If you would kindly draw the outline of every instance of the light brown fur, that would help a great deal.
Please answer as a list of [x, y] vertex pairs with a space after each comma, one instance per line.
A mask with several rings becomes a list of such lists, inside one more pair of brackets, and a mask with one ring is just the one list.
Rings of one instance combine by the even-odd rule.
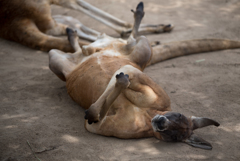
[[[51, 9], [50, 5], [55, 4], [64, 7], [73, 9], [78, 10], [104, 23], [115, 30], [121, 34], [126, 35], [130, 31], [132, 31], [128, 29], [133, 25], [122, 21], [100, 10], [81, 0], [22, 0], [6, 1], [2, 0], [0, 3], [0, 37], [9, 40], [17, 42], [28, 47], [44, 51], [48, 51], [52, 49], [58, 49], [67, 52], [72, 52], [74, 51], [72, 47], [66, 38], [58, 37], [55, 36], [66, 35], [66, 28], [70, 25], [76, 22], [76, 20], [72, 18], [70, 24], [65, 24], [59, 23], [54, 20], [51, 15]], [[98, 32], [81, 25], [80, 29], [83, 31], [78, 35], [84, 37], [82, 38], [92, 41], [96, 39]], [[143, 31], [156, 32], [164, 32], [165, 25], [162, 25], [154, 27], [143, 27]], [[84, 41], [79, 41], [80, 46], [85, 45], [90, 43]], [[87, 6], [91, 7], [87, 10], [81, 7]], [[65, 17], [61, 18], [57, 18], [65, 22]], [[173, 28], [167, 27], [166, 30], [167, 32]]]
[[[128, 60], [121, 59], [120, 57], [113, 57], [99, 56], [98, 59], [101, 59], [101, 64], [98, 64], [96, 58], [92, 58], [75, 68], [67, 77], [67, 84], [68, 94], [81, 106], [87, 110], [93, 103], [95, 103], [104, 91], [115, 72], [126, 65], [131, 65], [128, 67], [135, 67], [132, 72], [128, 69], [127, 75], [128, 74], [131, 82], [130, 86], [120, 94], [113, 104], [108, 112], [108, 115], [105, 119], [103, 124], [99, 123], [95, 125], [88, 125], [86, 120], [85, 126], [89, 131], [93, 132], [98, 129], [96, 133], [108, 136], [114, 136], [122, 138], [134, 138], [149, 137], [153, 136], [153, 131], [151, 125], [151, 120], [154, 115], [155, 117], [155, 111], [163, 112], [160, 111], [170, 111], [170, 101], [168, 96], [161, 87], [160, 87], [142, 72], [136, 64]], [[113, 125], [112, 121], [116, 122]]]
[[10, 40], [18, 42], [29, 47], [45, 51], [49, 51], [49, 50], [54, 48], [59, 49], [65, 51], [73, 51], [72, 47], [66, 38], [60, 38], [53, 36], [49, 35], [62, 35], [66, 34], [66, 25], [59, 24], [54, 21], [51, 16], [51, 10], [50, 6], [51, 2], [46, 0], [42, 1], [34, 0], [31, 1], [27, 0], [17, 0], [15, 1], [1, 1], [0, 4], [1, 8], [0, 9], [0, 19], [1, 23], [0, 30], [0, 37]]
[[[151, 46], [147, 39], [143, 36], [136, 38], [138, 27], [135, 27], [127, 42], [120, 39], [115, 39], [105, 35], [100, 36], [94, 43], [82, 47], [82, 51], [79, 47], [74, 54], [64, 53], [58, 50], [51, 50], [49, 54], [50, 68], [56, 75], [66, 81], [66, 85], [69, 96], [81, 106], [86, 109], [85, 124], [85, 128], [92, 133], [108, 136], [113, 136], [121, 138], [137, 138], [150, 137], [154, 136], [165, 141], [181, 141], [189, 144], [193, 146], [205, 149], [212, 149], [211, 144], [193, 134], [194, 129], [210, 125], [220, 126], [217, 122], [213, 120], [205, 118], [199, 118], [193, 117], [187, 118], [182, 114], [171, 112], [170, 100], [165, 91], [143, 72], [146, 65], [151, 63], [153, 54]], [[143, 16], [141, 9], [143, 5], [141, 2], [134, 13], [135, 19], [134, 25], [140, 22]], [[73, 31], [69, 31], [68, 35], [73, 41], [76, 35]], [[135, 17], [141, 15], [139, 19]], [[70, 43], [74, 46], [74, 42]]]

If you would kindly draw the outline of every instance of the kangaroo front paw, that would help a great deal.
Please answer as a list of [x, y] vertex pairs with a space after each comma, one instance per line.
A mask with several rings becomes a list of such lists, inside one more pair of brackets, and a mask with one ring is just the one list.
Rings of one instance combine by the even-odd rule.
[[128, 75], [121, 72], [121, 73], [116, 75], [117, 83], [116, 81], [116, 86], [119, 86], [123, 88], [128, 88], [129, 84], [130, 86], [129, 76]]
[[167, 25], [165, 25], [163, 29], [164, 32], [169, 32], [173, 30], [174, 26], [175, 25], [169, 24]]
[[88, 119], [88, 124], [97, 123], [99, 120], [99, 112], [95, 111], [92, 107], [91, 109], [92, 105], [89, 109], [85, 110], [85, 117], [84, 117], [87, 121]]

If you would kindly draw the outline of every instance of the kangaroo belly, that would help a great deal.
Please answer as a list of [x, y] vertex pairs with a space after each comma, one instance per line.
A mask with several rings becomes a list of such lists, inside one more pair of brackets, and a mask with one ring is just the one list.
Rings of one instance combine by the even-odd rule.
[[112, 136], [125, 139], [134, 138], [150, 137], [153, 136], [153, 130], [151, 126], [151, 118], [152, 118], [147, 112], [147, 108], [140, 108], [130, 102], [124, 95], [125, 94], [121, 94], [115, 101], [112, 106], [108, 113], [108, 114], [101, 122], [89, 125], [86, 120], [85, 124], [85, 128], [90, 132], [102, 135], [108, 136]]
[[73, 71], [67, 78], [66, 84], [68, 92], [68, 93], [74, 101], [75, 101], [81, 106], [86, 109], [99, 98], [106, 88], [110, 80], [115, 72], [123, 66], [128, 64], [130, 65], [137, 66], [131, 62], [127, 59], [124, 59], [120, 61], [118, 60], [122, 58], [116, 57], [103, 56], [105, 55], [101, 56], [93, 56], [78, 66]]

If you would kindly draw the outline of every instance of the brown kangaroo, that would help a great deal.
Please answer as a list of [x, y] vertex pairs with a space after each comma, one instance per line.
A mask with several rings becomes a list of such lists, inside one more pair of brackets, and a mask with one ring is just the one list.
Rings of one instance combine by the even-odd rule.
[[[220, 48], [239, 47], [240, 43], [226, 40], [211, 40], [205, 41], [201, 40], [187, 41], [165, 44], [152, 48], [146, 37], [142, 36], [137, 36], [140, 23], [144, 15], [143, 4], [141, 1], [134, 12], [134, 22], [132, 31], [127, 41], [120, 39], [113, 38], [103, 34], [93, 43], [81, 47], [79, 46], [77, 32], [67, 28], [68, 39], [75, 51], [74, 53], [65, 53], [59, 50], [54, 49], [49, 52], [49, 67], [61, 80], [65, 81], [69, 96], [81, 106], [86, 109], [85, 122], [85, 128], [90, 132], [106, 136], [114, 136], [120, 138], [132, 138], [155, 137], [164, 141], [183, 142], [198, 148], [207, 149], [212, 149], [211, 144], [194, 134], [193, 130], [211, 125], [219, 126], [219, 123], [211, 119], [202, 117], [187, 117], [182, 114], [175, 112], [171, 112], [170, 100], [166, 92], [143, 72], [144, 68], [148, 65], [170, 58], [201, 51], [202, 52], [208, 50], [203, 46], [207, 44], [212, 51]], [[215, 46], [216, 42], [223, 46]]]
[[[14, 41], [26, 46], [40, 50], [44, 51], [48, 51], [52, 49], [57, 49], [68, 52], [73, 50], [71, 46], [66, 38], [56, 37], [62, 35], [66, 35], [66, 28], [69, 27], [75, 28], [78, 32], [78, 36], [84, 39], [92, 41], [96, 41], [99, 32], [93, 30], [83, 25], [77, 20], [71, 17], [63, 16], [51, 16], [51, 9], [50, 5], [53, 4], [83, 12], [93, 18], [105, 24], [113, 29], [123, 36], [131, 33], [132, 24], [123, 21], [93, 6], [82, 0], [14, 0], [6, 1], [2, 0], [0, 3], [0, 37], [9, 40]], [[161, 25], [143, 25], [139, 28], [143, 32], [155, 32], [153, 33], [166, 32], [172, 30], [173, 26], [169, 25]], [[84, 45], [89, 44], [89, 42], [83, 41], [79, 41], [80, 46]]]

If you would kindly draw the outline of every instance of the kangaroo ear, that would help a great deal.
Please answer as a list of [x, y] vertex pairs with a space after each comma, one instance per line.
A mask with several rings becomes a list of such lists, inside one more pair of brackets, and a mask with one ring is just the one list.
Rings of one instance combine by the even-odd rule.
[[197, 117], [193, 116], [192, 115], [191, 120], [193, 124], [193, 130], [207, 126], [212, 125], [219, 126], [220, 124], [214, 120], [207, 118], [201, 117]]
[[188, 143], [187, 144], [197, 148], [205, 149], [206, 150], [210, 150], [212, 149], [212, 145], [210, 143], [199, 137], [194, 134], [192, 134], [189, 138], [182, 142]]

